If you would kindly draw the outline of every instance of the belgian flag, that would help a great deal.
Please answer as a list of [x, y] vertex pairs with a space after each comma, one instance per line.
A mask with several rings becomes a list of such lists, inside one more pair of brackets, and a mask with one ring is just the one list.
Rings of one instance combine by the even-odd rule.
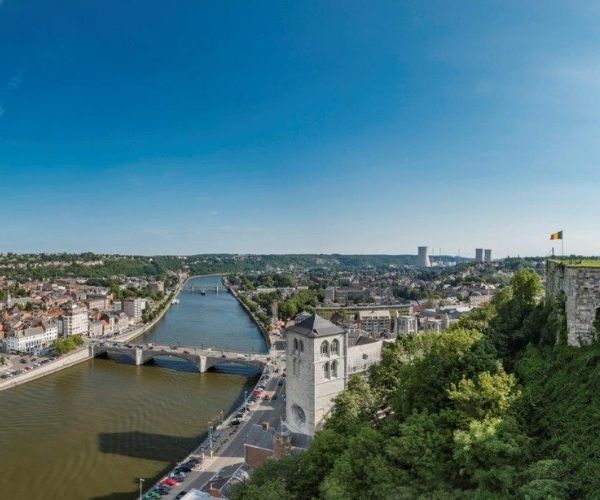
[[563, 240], [563, 232], [562, 230], [551, 234], [550, 236], [550, 240]]

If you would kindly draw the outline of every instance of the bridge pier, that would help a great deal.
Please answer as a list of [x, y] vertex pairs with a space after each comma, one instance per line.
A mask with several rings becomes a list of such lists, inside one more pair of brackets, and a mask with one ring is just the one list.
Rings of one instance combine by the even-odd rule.
[[136, 349], [138, 348], [134, 349], [134, 362], [136, 366], [142, 365], [144, 363], [143, 354], [143, 349]]
[[197, 367], [199, 372], [201, 373], [205, 373], [207, 369], [207, 357], [205, 356], [199, 356], [198, 359]]

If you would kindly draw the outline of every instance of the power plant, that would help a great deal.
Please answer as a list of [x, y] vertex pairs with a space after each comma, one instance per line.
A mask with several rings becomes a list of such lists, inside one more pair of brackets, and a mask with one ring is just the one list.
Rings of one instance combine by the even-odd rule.
[[483, 248], [476, 248], [475, 253], [475, 261], [478, 263], [480, 263], [484, 261], [484, 255]]
[[428, 251], [428, 247], [426, 246], [419, 246], [418, 249], [417, 265], [420, 267], [431, 267], [431, 264]]
[[485, 249], [484, 252], [484, 261], [487, 263], [491, 263], [492, 261], [492, 250], [490, 249]]

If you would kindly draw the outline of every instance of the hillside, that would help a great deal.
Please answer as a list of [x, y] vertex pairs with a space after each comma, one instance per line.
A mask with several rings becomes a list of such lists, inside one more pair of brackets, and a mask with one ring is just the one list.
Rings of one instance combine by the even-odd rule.
[[553, 499], [570, 498], [596, 498], [600, 487], [600, 438], [598, 434], [600, 402], [600, 345], [577, 349], [555, 343], [565, 329], [563, 305], [539, 302], [540, 281], [532, 271], [519, 270], [490, 306], [475, 311], [442, 335], [428, 334], [402, 338], [385, 351], [382, 363], [371, 370], [367, 379], [354, 378], [337, 400], [336, 409], [307, 452], [275, 462], [269, 461], [252, 475], [250, 481], [235, 492], [234, 499], [297, 499], [314, 498], [335, 499], [421, 498], [426, 499], [493, 498]]

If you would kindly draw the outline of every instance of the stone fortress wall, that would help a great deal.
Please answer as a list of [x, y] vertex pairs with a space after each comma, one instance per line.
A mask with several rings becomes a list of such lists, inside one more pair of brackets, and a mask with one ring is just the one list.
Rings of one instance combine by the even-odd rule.
[[593, 341], [596, 336], [593, 325], [597, 311], [600, 307], [600, 267], [571, 266], [567, 263], [550, 260], [546, 262], [546, 293], [549, 298], [560, 299], [561, 293], [564, 293], [568, 335], [567, 342], [569, 346], [579, 346], [588, 344]]

